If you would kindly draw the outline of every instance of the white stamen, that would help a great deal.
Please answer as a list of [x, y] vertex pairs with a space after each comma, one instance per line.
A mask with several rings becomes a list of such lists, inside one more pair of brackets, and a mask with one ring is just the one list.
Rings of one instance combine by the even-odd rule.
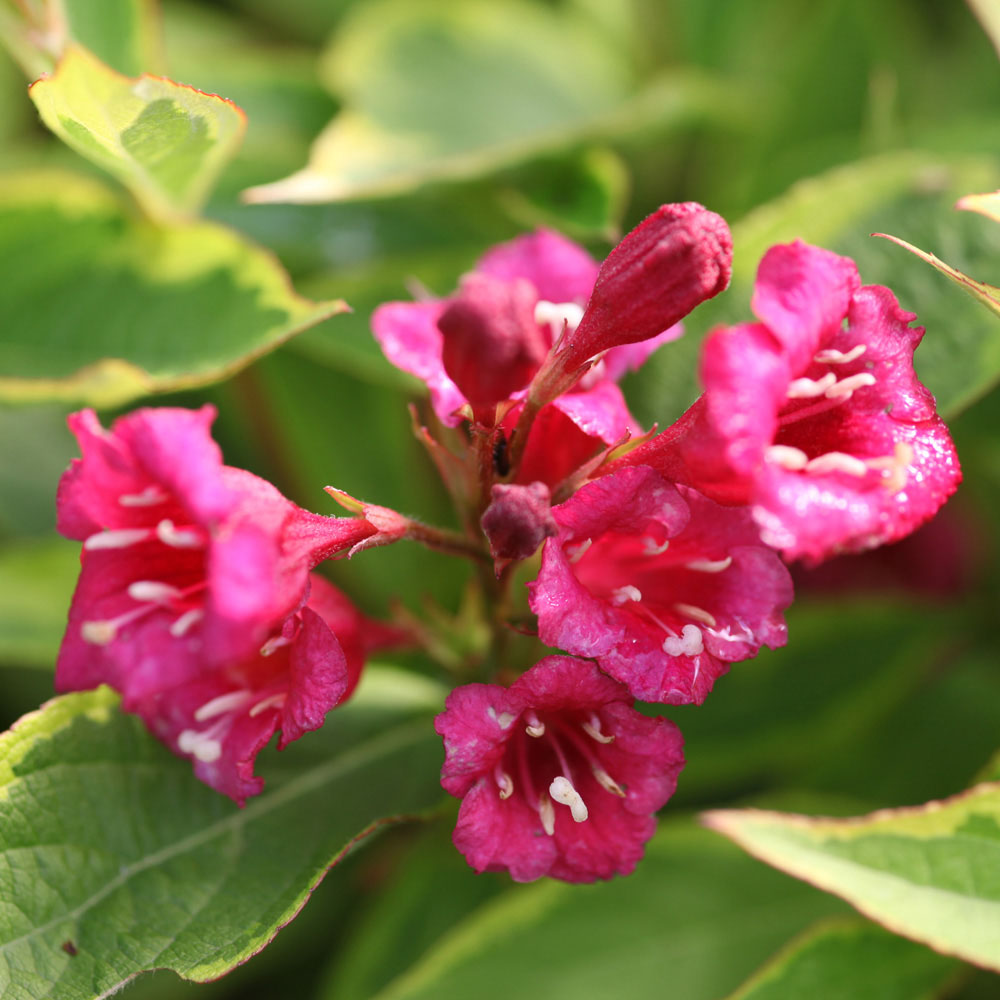
[[159, 604], [164, 604], [180, 597], [182, 593], [179, 589], [163, 582], [151, 581], [136, 581], [129, 585], [127, 592], [132, 599], [141, 602], [149, 602]]
[[845, 364], [855, 360], [865, 353], [867, 344], [859, 344], [847, 352], [842, 352], [835, 349], [827, 349], [819, 351], [814, 357], [814, 361], [823, 364]]
[[540, 325], [549, 325], [556, 336], [562, 333], [564, 327], [571, 331], [575, 331], [583, 317], [583, 308], [574, 302], [556, 303], [545, 300], [539, 300], [536, 304], [534, 312], [535, 322]]
[[91, 535], [85, 541], [83, 547], [87, 551], [124, 548], [145, 540], [150, 537], [150, 529], [120, 529], [116, 530], [107, 530]]
[[271, 708], [279, 708], [286, 702], [286, 693], [279, 692], [257, 702], [250, 710], [248, 715], [252, 718]]
[[669, 547], [669, 539], [660, 544], [657, 543], [655, 539], [649, 536], [644, 536], [643, 541], [643, 554], [650, 556], [655, 556], [664, 553]]
[[793, 380], [788, 386], [787, 395], [788, 399], [805, 398], [814, 398], [826, 394], [833, 388], [837, 381], [836, 375], [831, 372], [827, 372], [819, 380], [814, 380], [804, 377]]
[[290, 645], [293, 640], [283, 635], [278, 635], [272, 637], [265, 642], [260, 650], [260, 655], [266, 657], [271, 655], [284, 646]]
[[854, 476], [863, 477], [868, 473], [868, 467], [864, 461], [848, 454], [834, 451], [822, 455], [810, 461], [806, 467], [806, 472], [814, 474], [825, 474], [835, 472], [841, 472]]
[[702, 632], [697, 626], [689, 624], [683, 627], [681, 636], [667, 636], [662, 645], [663, 651], [671, 656], [696, 656], [701, 654], [704, 649]]
[[612, 593], [612, 603], [617, 606], [623, 605], [628, 602], [640, 602], [642, 599], [642, 594], [640, 590], [632, 585], [625, 585], [615, 589]]
[[592, 772], [599, 783], [608, 791], [620, 797], [624, 798], [626, 794], [624, 790], [606, 771], [596, 766], [592, 768]]
[[102, 646], [111, 643], [116, 637], [118, 627], [115, 621], [107, 620], [94, 620], [81, 623], [81, 636], [83, 640], [89, 643]]
[[204, 544], [202, 537], [199, 533], [188, 529], [177, 529], [171, 520], [163, 519], [157, 524], [156, 533], [160, 541], [169, 546], [176, 548], [202, 548]]
[[591, 713], [587, 721], [581, 724], [581, 727], [587, 735], [596, 741], [602, 744], [608, 744], [614, 741], [614, 735], [606, 735], [601, 730], [601, 720], [595, 713]]
[[535, 738], [539, 738], [543, 736], [546, 730], [544, 723], [538, 717], [534, 712], [529, 710], [525, 713], [526, 729], [527, 734]]
[[499, 796], [501, 800], [505, 800], [510, 797], [514, 790], [513, 782], [510, 776], [497, 764], [494, 769], [493, 776], [499, 790]]
[[680, 614], [693, 619], [713, 628], [718, 624], [715, 617], [709, 612], [697, 606], [684, 603], [674, 603], [673, 608]]
[[222, 749], [220, 741], [206, 737], [204, 734], [191, 730], [183, 730], [178, 737], [178, 747], [182, 753], [193, 755], [197, 760], [207, 763], [212, 763], [220, 758]]
[[591, 546], [593, 541], [590, 537], [581, 542], [574, 545], [570, 545], [566, 547], [566, 553], [571, 563], [577, 563]]
[[215, 716], [226, 713], [243, 705], [251, 696], [250, 692], [244, 689], [226, 693], [210, 700], [198, 708], [194, 713], [193, 719], [198, 722], [203, 722]]
[[586, 821], [589, 815], [587, 807], [584, 801], [572, 784], [566, 777], [559, 775], [549, 785], [549, 794], [553, 800], [570, 808], [573, 820], [578, 823]]
[[708, 560], [706, 559], [696, 560], [686, 563], [686, 569], [713, 574], [722, 572], [729, 568], [733, 561], [733, 556], [728, 556], [720, 560]]
[[169, 497], [155, 485], [151, 485], [139, 493], [133, 494], [121, 494], [118, 499], [119, 504], [125, 507], [140, 507], [153, 506], [165, 502]]
[[870, 372], [862, 372], [844, 378], [826, 390], [826, 396], [831, 399], [842, 398], [849, 398], [856, 389], [876, 384], [877, 380]]
[[183, 637], [193, 626], [203, 618], [204, 614], [203, 610], [198, 608], [193, 608], [180, 615], [173, 623], [169, 629], [170, 634], [177, 638]]
[[765, 452], [765, 460], [769, 462], [780, 466], [791, 471], [804, 469], [808, 462], [808, 457], [804, 451], [794, 447], [782, 445], [774, 445], [767, 448]]
[[553, 836], [555, 828], [555, 815], [552, 801], [548, 798], [543, 797], [538, 804], [538, 810], [540, 819], [545, 833], [549, 836]]

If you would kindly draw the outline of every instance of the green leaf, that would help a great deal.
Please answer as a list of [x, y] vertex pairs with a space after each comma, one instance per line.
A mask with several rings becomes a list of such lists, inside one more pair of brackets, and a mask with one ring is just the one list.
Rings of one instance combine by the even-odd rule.
[[52, 76], [37, 80], [28, 91], [46, 125], [75, 151], [124, 182], [153, 217], [166, 219], [195, 215], [208, 196], [217, 176], [240, 146], [247, 121], [241, 109], [225, 99], [148, 73], [136, 78], [120, 75], [80, 47], [70, 46]]
[[765, 862], [846, 899], [865, 915], [897, 933], [925, 943], [936, 950], [1000, 972], [1000, 784], [983, 784], [951, 799], [848, 819], [829, 819], [756, 810], [720, 810], [704, 814], [704, 822]]
[[40, 405], [27, 409], [22, 406], [0, 405], [0, 537], [5, 541], [27, 536], [37, 537], [51, 533], [55, 518], [55, 493], [59, 478], [70, 462], [79, 452], [74, 438], [68, 433], [66, 423], [67, 411], [65, 407]]
[[167, 967], [196, 982], [217, 978], [261, 949], [299, 911], [330, 865], [336, 864], [360, 839], [404, 815], [419, 813], [437, 802], [440, 744], [426, 712], [440, 705], [442, 692], [422, 679], [375, 668], [350, 704], [332, 714], [323, 730], [300, 740], [276, 759], [268, 752], [258, 765], [268, 782], [267, 791], [241, 810], [194, 779], [189, 762], [176, 758], [151, 738], [138, 721], [115, 710], [116, 696], [106, 689], [57, 698], [0, 738], [0, 990], [8, 1000], [78, 1000], [105, 994], [141, 971]]
[[657, 353], [641, 374], [629, 380], [637, 417], [666, 424], [697, 397], [696, 366], [701, 340], [710, 327], [749, 320], [753, 281], [760, 258], [771, 245], [799, 238], [851, 257], [857, 262], [863, 283], [888, 285], [928, 332], [915, 356], [916, 370], [937, 398], [940, 413], [951, 418], [990, 389], [1000, 378], [1000, 337], [993, 319], [945, 280], [928, 280], [926, 272], [884, 241], [869, 238], [872, 232], [893, 232], [918, 245], [933, 247], [967, 273], [991, 273], [1000, 254], [1000, 235], [978, 219], [951, 210], [957, 197], [968, 191], [985, 189], [996, 174], [996, 162], [988, 158], [920, 153], [898, 153], [862, 161], [798, 183], [780, 198], [759, 208], [733, 226], [734, 264], [732, 285], [726, 292], [697, 309], [686, 322], [687, 336]]
[[468, 1000], [508, 1000], [515, 982], [531, 984], [531, 992], [548, 1000], [607, 1000], [682, 997], [686, 1000], [714, 1000], [737, 985], [769, 955], [807, 922], [832, 911], [821, 895], [771, 873], [683, 822], [666, 824], [648, 846], [646, 858], [632, 876], [586, 887], [549, 881], [513, 888], [471, 915], [410, 970], [376, 995], [375, 1000]]
[[952, 267], [932, 254], [924, 251], [892, 235], [879, 233], [874, 235], [881, 236], [910, 252], [933, 267], [952, 281], [960, 288], [996, 315], [1000, 317], [1000, 288], [977, 281]]
[[315, 303], [297, 296], [274, 258], [225, 227], [204, 221], [158, 226], [138, 218], [102, 185], [67, 172], [36, 172], [6, 175], [0, 195], [0, 265], [6, 278], [0, 287], [0, 311], [8, 325], [0, 350], [0, 399], [15, 401], [65, 400], [115, 406], [148, 393], [201, 385], [223, 378], [307, 327], [346, 308], [340, 300]]
[[355, 911], [350, 934], [339, 945], [317, 1000], [369, 1000], [377, 991], [406, 970], [446, 932], [460, 923], [488, 899], [510, 889], [509, 877], [500, 873], [476, 874], [453, 846], [451, 835], [455, 820], [454, 810], [419, 829], [407, 851], [394, 859], [395, 865], [381, 892]]
[[729, 116], [734, 101], [723, 102], [718, 88], [699, 76], [681, 73], [637, 90], [631, 55], [577, 11], [512, 0], [475, 0], [457, 5], [441, 0], [381, 0], [356, 6], [337, 34], [325, 60], [325, 75], [331, 91], [342, 98], [345, 106], [316, 140], [307, 168], [283, 180], [247, 191], [248, 201], [319, 202], [404, 191], [429, 180], [470, 177], [578, 142], [581, 138], [651, 123], [678, 122], [708, 114]]
[[[927, 683], [926, 678], [949, 645], [960, 624], [944, 609], [925, 609], [859, 595], [855, 600], [816, 604], [800, 601], [788, 610], [789, 646], [778, 650], [764, 650], [751, 661], [735, 664], [703, 706], [653, 707], [649, 710], [667, 714], [684, 732], [689, 762], [678, 792], [703, 796], [742, 786], [757, 787], [762, 782], [798, 782], [810, 771], [837, 761], [872, 733], [878, 733], [894, 710]], [[853, 785], [837, 791], [863, 795]], [[959, 781], [966, 781], [969, 772], [960, 772]], [[940, 698], [940, 684], [933, 691]]]
[[79, 554], [77, 545], [64, 539], [54, 537], [16, 543], [0, 548], [0, 662], [53, 669], [66, 623], [67, 612], [79, 570]]
[[863, 921], [848, 918], [823, 922], [812, 928], [784, 949], [727, 1000], [788, 1000], [807, 997], [812, 1000], [928, 1000], [939, 995], [951, 984], [960, 968], [956, 962]]

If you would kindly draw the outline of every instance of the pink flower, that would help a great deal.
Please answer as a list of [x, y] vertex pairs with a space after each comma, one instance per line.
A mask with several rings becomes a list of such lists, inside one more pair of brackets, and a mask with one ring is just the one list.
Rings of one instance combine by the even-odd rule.
[[628, 691], [588, 662], [561, 656], [549, 656], [539, 662], [508, 688], [491, 684], [472, 684], [452, 690], [434, 726], [445, 742], [442, 787], [462, 801], [453, 840], [475, 871], [508, 870], [515, 881], [530, 881], [546, 875], [572, 882], [587, 882], [632, 872], [656, 826], [653, 814], [672, 796], [683, 761], [681, 732], [666, 719], [645, 717], [633, 709]]
[[[225, 466], [208, 430], [215, 411], [209, 406], [197, 411], [164, 408], [139, 410], [118, 420], [110, 431], [103, 431], [93, 411], [81, 411], [68, 419], [83, 452], [61, 479], [57, 501], [59, 531], [83, 542], [82, 567], [57, 665], [56, 683], [59, 690], [82, 690], [106, 683], [123, 693], [123, 708], [148, 713], [149, 698], [192, 684], [196, 699], [206, 683], [222, 683], [220, 671], [242, 669], [283, 636], [290, 642], [301, 634], [291, 671], [306, 678], [312, 669], [328, 675], [332, 656], [344, 673], [342, 652], [331, 653], [316, 636], [328, 631], [313, 611], [304, 612], [311, 566], [342, 552], [377, 531], [363, 519], [328, 518], [299, 509], [268, 483], [247, 472]], [[319, 658], [313, 668], [300, 660], [313, 649]]]
[[[495, 403], [520, 399], [563, 328], [573, 329], [581, 321], [600, 269], [585, 250], [554, 232], [541, 230], [490, 250], [453, 296], [439, 301], [385, 303], [372, 316], [372, 329], [387, 358], [398, 367], [420, 378], [428, 387], [435, 413], [446, 426], [457, 427], [470, 406], [479, 420], [491, 425]], [[657, 346], [681, 335], [680, 326], [658, 327], [644, 344], [630, 344], [608, 351], [595, 369], [543, 411], [536, 420], [523, 462], [530, 470], [518, 475], [517, 482], [542, 481], [552, 486], [591, 455], [601, 443], [610, 445], [639, 430], [615, 382], [628, 370], [638, 368]], [[502, 420], [505, 434], [514, 429], [521, 402]], [[555, 451], [561, 456], [557, 472], [539, 473]]]
[[356, 684], [363, 665], [363, 654], [350, 628], [342, 631], [343, 647], [334, 630], [344, 626], [344, 596], [323, 579], [313, 575], [309, 601], [290, 616], [260, 650], [244, 659], [231, 661], [212, 669], [206, 669], [173, 685], [167, 673], [160, 689], [149, 689], [140, 697], [133, 697], [126, 707], [143, 718], [151, 732], [178, 754], [192, 760], [196, 777], [242, 806], [246, 799], [261, 792], [265, 781], [253, 774], [256, 757], [280, 728], [279, 750], [305, 733], [321, 727], [329, 710], [346, 700]]
[[688, 488], [676, 489], [651, 468], [634, 466], [589, 483], [552, 511], [561, 533], [546, 542], [539, 577], [530, 585], [530, 606], [538, 617], [539, 635], [543, 642], [579, 656], [591, 657], [642, 700], [672, 704], [701, 703], [731, 663], [754, 656], [763, 643], [772, 648], [784, 645], [788, 633], [781, 612], [792, 600], [791, 578], [778, 557], [761, 544], [747, 509], [722, 507]]
[[890, 290], [880, 286], [861, 286], [854, 263], [850, 260], [800, 242], [771, 248], [760, 263], [752, 306], [762, 322], [717, 330], [705, 340], [700, 371], [706, 392], [674, 426], [612, 465], [647, 464], [725, 503], [750, 503], [764, 540], [790, 557], [817, 561], [839, 552], [862, 550], [903, 537], [933, 515], [961, 481], [958, 460], [947, 429], [936, 413], [934, 399], [914, 374], [912, 356], [925, 331], [908, 326], [915, 316], [902, 310]]

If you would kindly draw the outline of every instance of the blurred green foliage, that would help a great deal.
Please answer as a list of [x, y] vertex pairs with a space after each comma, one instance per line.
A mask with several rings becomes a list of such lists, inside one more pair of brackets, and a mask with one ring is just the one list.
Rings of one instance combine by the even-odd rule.
[[[822, 576], [802, 572], [787, 648], [735, 667], [703, 706], [669, 711], [686, 733], [689, 766], [672, 809], [761, 804], [834, 814], [928, 800], [964, 789], [1000, 743], [996, 554], [1000, 481], [1000, 332], [989, 313], [899, 248], [867, 237], [874, 229], [895, 233], [989, 283], [1000, 284], [1000, 227], [950, 210], [957, 195], [1000, 186], [999, 61], [967, 7], [930, 0], [553, 0], [494, 6], [500, 22], [488, 66], [444, 28], [480, 4], [230, 0], [223, 4], [161, 0], [162, 29], [128, 38], [107, 29], [117, 4], [95, 5], [76, 29], [122, 72], [153, 71], [232, 100], [248, 113], [248, 134], [207, 203], [205, 227], [249, 258], [270, 250], [301, 294], [317, 301], [345, 298], [355, 310], [312, 326], [223, 383], [181, 392], [179, 376], [150, 402], [220, 407], [216, 433], [228, 461], [267, 476], [302, 506], [332, 514], [324, 484], [444, 524], [451, 515], [431, 466], [413, 440], [406, 404], [420, 398], [419, 386], [385, 363], [367, 329], [372, 308], [421, 286], [445, 294], [485, 248], [538, 224], [559, 227], [603, 257], [614, 238], [664, 201], [698, 200], [729, 218], [737, 240], [733, 290], [690, 318], [687, 338], [661, 352], [625, 389], [643, 421], [671, 421], [693, 398], [698, 340], [712, 323], [747, 318], [755, 262], [769, 242], [801, 235], [857, 257], [864, 281], [889, 284], [928, 329], [917, 365], [951, 411], [967, 484], [944, 513], [953, 541], [924, 560], [924, 578], [858, 557], [843, 572], [835, 596]], [[141, 978], [127, 989], [131, 998], [482, 996], [574, 983], [573, 996], [721, 997], [837, 903], [743, 857], [710, 832], [670, 821], [634, 877], [590, 890], [513, 886], [498, 876], [475, 877], [448, 848], [449, 822], [389, 834], [333, 872], [304, 913], [265, 953], [216, 983], [191, 987], [165, 971]], [[101, 261], [100, 277], [129, 287], [82, 304], [46, 285], [10, 284], [0, 350], [38, 351], [38, 372], [0, 369], [0, 378], [49, 373], [65, 349], [77, 365], [99, 360], [128, 331], [140, 358], [160, 360], [171, 378], [205, 367], [206, 344], [236, 345], [217, 369], [285, 339], [292, 320], [271, 316], [240, 263], [223, 272], [237, 307], [195, 298], [150, 299], [136, 234], [174, 246], [179, 236], [116, 195], [109, 232], [75, 236], [81, 222], [2, 234], [7, 274], [38, 275], [30, 260]], [[5, 723], [46, 698], [77, 554], [75, 545], [52, 538], [54, 486], [75, 448], [61, 424], [73, 402], [0, 407], [0, 635]], [[326, 204], [244, 204], [239, 192], [295, 175], [328, 122], [360, 108], [408, 143], [418, 122], [435, 156], [382, 192]], [[426, 597], [455, 612], [466, 569], [401, 545], [336, 565], [333, 577], [369, 612], [385, 612], [394, 598], [418, 612]], [[11, 201], [13, 171], [73, 170], [76, 184], [113, 183], [42, 128], [25, 92], [26, 76], [0, 51], [0, 202]], [[992, 973], [950, 975], [875, 936], [861, 940], [886, 978], [936, 984], [933, 995], [968, 999], [996, 995]], [[462, 57], [467, 87], [423, 54], [407, 63], [400, 19]], [[532, 74], [551, 70], [547, 104], [533, 104], [539, 80], [503, 62], [503, 46], [523, 42]], [[843, 941], [819, 939], [819, 955], [848, 977], [858, 960]], [[546, 29], [524, 40], [503, 12], [520, 10]], [[647, 993], [612, 993], [632, 974]], [[134, 3], [127, 10], [156, 19], [156, 4]], [[55, 207], [66, 192], [52, 183], [43, 196]], [[525, 86], [490, 93], [507, 74]], [[627, 927], [627, 962], [613, 947]], [[794, 984], [799, 965], [774, 966]], [[405, 768], [383, 781], [415, 782]], [[581, 44], [589, 62], [566, 59]], [[267, 282], [285, 281], [270, 261]], [[57, 325], [62, 344], [44, 346]], [[86, 269], [71, 278], [91, 288]]]

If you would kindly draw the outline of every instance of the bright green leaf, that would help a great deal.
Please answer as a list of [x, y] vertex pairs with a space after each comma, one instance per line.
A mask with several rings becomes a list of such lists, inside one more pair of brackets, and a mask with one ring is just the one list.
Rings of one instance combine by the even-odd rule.
[[660, 1000], [667, 995], [690, 1000], [714, 1000], [735, 987], [804, 924], [832, 911], [821, 895], [758, 866], [683, 822], [665, 825], [647, 848], [647, 856], [632, 876], [586, 887], [549, 881], [513, 888], [469, 917], [410, 970], [376, 995], [375, 1000], [509, 1000], [514, 982], [531, 984], [531, 992], [548, 1000], [621, 1000]]
[[308, 167], [283, 180], [248, 190], [246, 197], [253, 202], [319, 202], [403, 191], [430, 180], [462, 178], [484, 173], [578, 142], [582, 138], [646, 124], [685, 121], [708, 114], [729, 116], [733, 100], [723, 101], [716, 87], [694, 74], [677, 74], [637, 91], [631, 56], [579, 12], [513, 0], [477, 0], [457, 5], [441, 0], [381, 0], [356, 6], [336, 35], [324, 62], [329, 89], [344, 100], [344, 108], [316, 140]]
[[54, 537], [16, 543], [0, 548], [0, 662], [53, 669], [66, 622], [66, 617], [79, 569], [78, 545], [61, 538]]
[[119, 713], [108, 689], [57, 698], [0, 738], [0, 989], [6, 1000], [91, 1000], [144, 970], [167, 967], [196, 982], [216, 978], [261, 949], [297, 913], [325, 872], [362, 838], [399, 816], [416, 814], [437, 803], [440, 746], [427, 711], [440, 705], [442, 693], [429, 683], [376, 669], [349, 705], [332, 713], [322, 732], [308, 735], [280, 755], [265, 754], [257, 765], [269, 788], [242, 810], [194, 779], [189, 762], [175, 757], [149, 736], [136, 718]]
[[893, 931], [922, 942], [939, 951], [1000, 971], [1000, 784], [984, 784], [951, 799], [849, 819], [828, 819], [756, 810], [720, 810], [704, 814], [704, 823], [743, 846], [749, 853], [786, 872], [843, 897], [864, 914]]
[[959, 968], [958, 963], [861, 920], [847, 918], [821, 922], [781, 951], [727, 1000], [795, 1000], [802, 997], [811, 1000], [930, 1000], [953, 982]]
[[345, 309], [342, 301], [312, 302], [296, 295], [275, 259], [227, 228], [206, 221], [157, 226], [140, 219], [102, 185], [66, 172], [7, 174], [0, 192], [0, 266], [5, 276], [0, 288], [0, 310], [7, 327], [0, 349], [0, 398], [13, 401], [67, 400], [115, 406], [147, 393], [200, 385], [223, 378], [305, 328]]
[[996, 273], [1000, 258], [1000, 229], [952, 209], [957, 197], [968, 191], [986, 188], [997, 172], [995, 160], [976, 157], [941, 156], [927, 153], [898, 153], [852, 164], [796, 184], [782, 197], [761, 207], [733, 225], [734, 265], [732, 285], [726, 292], [697, 309], [686, 322], [687, 336], [657, 353], [640, 376], [630, 380], [637, 417], [667, 424], [697, 397], [696, 361], [702, 335], [715, 325], [749, 320], [753, 281], [760, 258], [771, 245], [799, 238], [856, 259], [863, 283], [889, 285], [904, 308], [915, 313], [928, 332], [915, 356], [917, 371], [936, 396], [940, 412], [950, 418], [984, 394], [1000, 379], [1000, 335], [993, 319], [946, 281], [927, 280], [926, 271], [884, 241], [869, 238], [872, 232], [893, 232], [921, 246], [933, 246], [965, 273]]
[[30, 87], [30, 94], [45, 124], [77, 152], [114, 175], [129, 187], [153, 217], [166, 218], [195, 214], [204, 202], [220, 172], [239, 147], [247, 123], [243, 111], [225, 99], [166, 79], [145, 75], [131, 79], [114, 71], [81, 48], [71, 45], [51, 77], [43, 77]]

